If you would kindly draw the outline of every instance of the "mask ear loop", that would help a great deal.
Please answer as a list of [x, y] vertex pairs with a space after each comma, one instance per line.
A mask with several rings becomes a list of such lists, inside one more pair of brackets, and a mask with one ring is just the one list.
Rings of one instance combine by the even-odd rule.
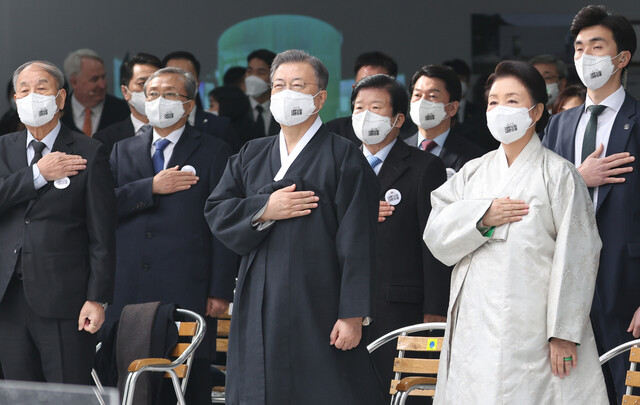
[[[315, 98], [319, 93], [323, 91], [324, 90], [319, 90], [316, 94], [312, 96], [312, 99], [316, 99]], [[314, 110], [310, 115], [318, 114], [320, 110], [319, 108], [316, 112], [316, 110]], [[314, 107], [315, 109], [315, 104], [314, 103]]]
[[[538, 121], [533, 121], [533, 120], [532, 118], [532, 123], [531, 125], [527, 127], [527, 130], [534, 126], [537, 122]], [[535, 107], [536, 107], [537, 104], [534, 104], [532, 107], [527, 110], [527, 114], [528, 113]], [[540, 102], [539, 104], [541, 104]]]

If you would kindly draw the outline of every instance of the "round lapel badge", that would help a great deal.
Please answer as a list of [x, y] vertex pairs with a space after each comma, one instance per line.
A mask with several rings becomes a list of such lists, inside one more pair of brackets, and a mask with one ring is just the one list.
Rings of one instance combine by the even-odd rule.
[[60, 189], [66, 189], [70, 184], [70, 179], [67, 177], [65, 177], [54, 181], [54, 184], [55, 188]]
[[450, 168], [446, 168], [446, 170], [447, 180], [451, 178], [452, 176], [456, 174], [456, 173], [455, 169], [448, 167]]
[[394, 206], [400, 203], [402, 198], [401, 193], [396, 189], [389, 189], [385, 194], [385, 201]]
[[195, 176], [196, 174], [196, 170], [193, 166], [189, 165], [186, 165], [181, 168], [181, 171], [187, 171], [193, 173]]

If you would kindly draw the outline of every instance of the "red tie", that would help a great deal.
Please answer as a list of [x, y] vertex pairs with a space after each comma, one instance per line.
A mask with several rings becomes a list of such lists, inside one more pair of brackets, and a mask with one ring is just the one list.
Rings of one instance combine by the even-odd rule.
[[420, 144], [419, 148], [422, 150], [426, 151], [430, 151], [434, 149], [438, 145], [435, 141], [427, 139], [424, 139]]
[[91, 109], [89, 108], [85, 108], [85, 114], [83, 128], [83, 133], [87, 136], [91, 137], [92, 135], [92, 128], [91, 113]]

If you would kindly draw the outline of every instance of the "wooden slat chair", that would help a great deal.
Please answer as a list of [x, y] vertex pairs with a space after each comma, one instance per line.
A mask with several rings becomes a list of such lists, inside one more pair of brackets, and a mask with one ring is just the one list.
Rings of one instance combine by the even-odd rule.
[[[217, 329], [216, 352], [226, 354], [228, 350], [228, 342], [231, 318], [231, 315], [227, 312], [226, 314], [218, 316], [217, 321]], [[225, 386], [214, 386], [212, 394], [212, 403], [225, 404]], [[217, 364], [214, 366], [226, 374], [226, 364]]]
[[[398, 355], [393, 364], [394, 377], [391, 382], [389, 392], [392, 396], [391, 405], [397, 405], [404, 404], [408, 396], [434, 396], [435, 388], [439, 359], [411, 358], [406, 356], [412, 353], [423, 353], [428, 352], [439, 353], [442, 347], [443, 337], [408, 336], [410, 334], [423, 331], [444, 330], [447, 323], [438, 322], [418, 324], [398, 329], [386, 334], [367, 346], [367, 350], [371, 353], [379, 347], [391, 341], [397, 340]], [[413, 374], [410, 376], [402, 377], [402, 374]]]
[[636, 395], [633, 395], [633, 388], [640, 388], [640, 372], [636, 371], [637, 365], [640, 361], [640, 339], [636, 339], [622, 344], [612, 349], [600, 357], [600, 364], [602, 365], [614, 357], [623, 353], [630, 351], [629, 359], [630, 363], [630, 367], [626, 374], [625, 385], [627, 386], [625, 395], [623, 396], [622, 405], [640, 405], [640, 396]]
[[172, 360], [163, 358], [148, 358], [135, 360], [129, 365], [127, 378], [125, 384], [123, 398], [123, 405], [131, 405], [134, 397], [136, 382], [139, 376], [145, 372], [162, 372], [166, 373], [165, 377], [170, 377], [172, 381], [176, 396], [180, 405], [185, 405], [185, 401], [184, 396], [195, 351], [203, 339], [206, 331], [206, 324], [204, 318], [195, 312], [183, 309], [176, 309], [177, 314], [187, 319], [193, 319], [193, 322], [180, 322], [178, 332], [180, 339], [185, 339], [189, 342], [180, 342], [173, 349], [169, 356], [176, 358]]

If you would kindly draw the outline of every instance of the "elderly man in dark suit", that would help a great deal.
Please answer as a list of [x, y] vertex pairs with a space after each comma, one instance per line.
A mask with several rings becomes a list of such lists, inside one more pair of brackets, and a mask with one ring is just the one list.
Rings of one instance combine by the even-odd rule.
[[[640, 337], [640, 186], [640, 175], [636, 158], [640, 152], [640, 103], [627, 93], [620, 83], [637, 45], [637, 39], [633, 27], [625, 17], [608, 13], [603, 6], [587, 6], [576, 15], [570, 30], [575, 39], [575, 64], [579, 76], [587, 88], [587, 98], [584, 104], [552, 117], [544, 133], [543, 144], [576, 165], [592, 195], [599, 232], [603, 245], [591, 314], [592, 322], [599, 351], [603, 352], [631, 339]], [[611, 403], [620, 403], [625, 390], [625, 379], [628, 363], [624, 356], [618, 356], [610, 361], [603, 369], [609, 390]]]
[[125, 119], [97, 132], [93, 137], [104, 144], [110, 153], [113, 148], [113, 145], [117, 142], [127, 138], [132, 137], [142, 132], [143, 127], [148, 124], [148, 120], [145, 114], [145, 104], [146, 98], [143, 92], [143, 86], [147, 79], [156, 71], [162, 68], [161, 61], [155, 56], [144, 53], [139, 53], [131, 58], [123, 62], [120, 69], [121, 90], [125, 101], [129, 104], [130, 116]]
[[113, 292], [115, 253], [115, 200], [106, 151], [101, 144], [60, 124], [58, 113], [65, 105], [64, 78], [60, 70], [49, 62], [33, 61], [18, 67], [13, 76], [18, 114], [27, 129], [0, 137], [0, 342], [0, 358], [5, 378], [19, 380], [88, 384], [96, 346], [92, 334], [99, 330], [104, 320], [106, 304], [111, 301]]
[[449, 177], [460, 169], [467, 161], [481, 156], [485, 151], [458, 133], [456, 127], [452, 127], [452, 118], [456, 115], [462, 91], [460, 81], [456, 73], [449, 66], [433, 65], [427, 65], [419, 69], [414, 75], [411, 82], [411, 97], [410, 114], [411, 118], [418, 127], [418, 132], [403, 140], [409, 145], [420, 148], [440, 157], [445, 165]]
[[[114, 304], [109, 314], [109, 322], [118, 317], [124, 305], [152, 301], [174, 302], [182, 307], [214, 318], [225, 312], [232, 297], [238, 257], [221, 244], [211, 233], [203, 213], [206, 200], [217, 184], [223, 172], [230, 153], [228, 146], [214, 137], [199, 132], [186, 124], [190, 112], [195, 106], [196, 81], [189, 73], [177, 68], [164, 68], [151, 75], [144, 87], [150, 128], [139, 135], [116, 143], [111, 155], [111, 166], [116, 185], [118, 211], [116, 285]], [[215, 319], [207, 318], [209, 322], [205, 341], [197, 351], [187, 393], [188, 403], [205, 403], [210, 400], [212, 384], [209, 366], [216, 335]]]
[[96, 132], [124, 119], [130, 113], [126, 103], [113, 96], [106, 93], [107, 86], [106, 73], [103, 61], [97, 53], [89, 49], [80, 49], [69, 54], [64, 63], [64, 68], [72, 89], [70, 101], [66, 103], [61, 121], [74, 131], [81, 132], [90, 137]]
[[[393, 77], [383, 74], [365, 77], [357, 83], [352, 94], [353, 128], [356, 136], [363, 142], [362, 151], [377, 175], [380, 183], [380, 211], [377, 235], [375, 293], [376, 316], [368, 331], [368, 343], [397, 328], [423, 322], [445, 321], [449, 292], [450, 272], [448, 268], [433, 257], [422, 240], [422, 234], [431, 209], [430, 193], [446, 180], [445, 168], [441, 160], [431, 154], [409, 146], [397, 138], [408, 108], [408, 97], [403, 87]], [[373, 355], [382, 391], [387, 394], [392, 375], [393, 358], [396, 352], [391, 344], [377, 350]]]

